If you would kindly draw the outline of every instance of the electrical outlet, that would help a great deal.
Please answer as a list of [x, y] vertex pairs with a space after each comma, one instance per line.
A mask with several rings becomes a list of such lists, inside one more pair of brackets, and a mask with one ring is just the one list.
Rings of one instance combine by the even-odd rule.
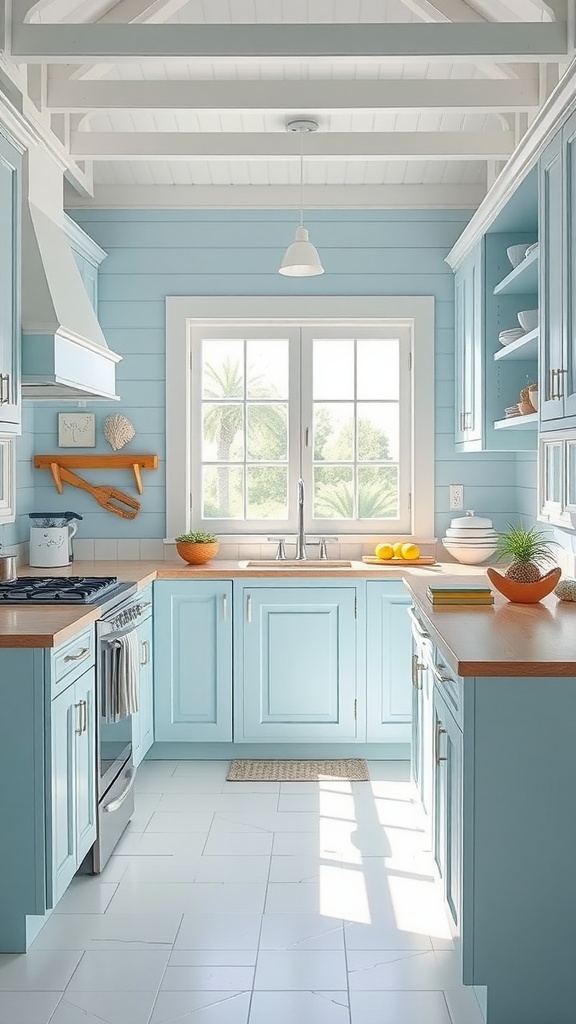
[[463, 510], [463, 485], [450, 485], [450, 511]]

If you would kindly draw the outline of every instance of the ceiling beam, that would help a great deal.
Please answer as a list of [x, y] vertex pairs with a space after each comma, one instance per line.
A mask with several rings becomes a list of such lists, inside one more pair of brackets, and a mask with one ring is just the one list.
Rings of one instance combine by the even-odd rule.
[[[71, 142], [71, 152], [74, 159], [113, 161], [136, 160], [154, 161], [177, 160], [214, 160], [218, 161], [249, 160], [282, 160], [299, 158], [300, 139], [290, 134], [268, 133], [111, 132], [107, 133], [73, 132]], [[403, 132], [371, 133], [349, 132], [345, 133], [320, 133], [306, 138], [305, 149], [306, 161], [337, 160], [387, 161], [392, 160], [505, 160], [513, 153], [515, 135], [511, 132]]]
[[45, 25], [15, 24], [12, 31], [11, 56], [18, 63], [84, 63], [88, 61], [140, 62], [144, 59], [253, 59], [287, 60], [348, 58], [357, 61], [367, 57], [404, 62], [408, 59], [457, 63], [479, 60], [537, 62], [558, 61], [566, 58], [568, 49], [566, 24], [558, 22], [541, 23], [405, 24], [328, 24], [314, 25], [276, 24], [193, 25], [187, 24], [152, 25], [114, 25], [106, 24], [72, 25], [49, 24]]
[[[66, 208], [95, 208], [118, 209], [136, 208], [157, 209], [278, 209], [294, 209], [296, 219], [299, 206], [299, 186], [202, 186], [192, 185], [144, 186], [132, 185], [96, 185], [93, 199], [85, 199], [70, 192], [66, 193]], [[306, 185], [306, 209], [367, 209], [387, 207], [396, 207], [408, 209], [476, 209], [486, 193], [486, 185], [404, 185], [356, 186]]]
[[79, 113], [95, 110], [246, 110], [307, 111], [433, 109], [442, 110], [469, 110], [499, 113], [536, 110], [539, 105], [538, 81], [493, 81], [461, 79], [386, 80], [226, 81], [158, 80], [140, 81], [114, 80], [82, 82], [53, 78], [48, 81], [47, 105], [52, 111]]

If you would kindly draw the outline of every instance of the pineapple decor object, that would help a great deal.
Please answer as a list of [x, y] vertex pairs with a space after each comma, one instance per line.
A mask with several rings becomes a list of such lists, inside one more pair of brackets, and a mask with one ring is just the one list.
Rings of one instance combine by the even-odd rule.
[[497, 543], [496, 555], [498, 561], [509, 556], [512, 560], [505, 574], [507, 578], [523, 583], [537, 582], [543, 575], [542, 568], [555, 562], [554, 556], [550, 550], [550, 546], [556, 543], [547, 539], [543, 531], [539, 530], [535, 527], [529, 529], [509, 524], [507, 531], [499, 535]]
[[510, 558], [511, 562], [504, 575], [492, 568], [487, 569], [487, 575], [495, 587], [512, 602], [525, 603], [533, 603], [539, 601], [553, 590], [560, 578], [561, 570], [557, 567], [544, 571], [556, 560], [550, 549], [556, 542], [547, 538], [544, 532], [534, 527], [527, 529], [520, 525], [508, 524], [508, 529], [499, 535], [496, 548], [497, 560]]

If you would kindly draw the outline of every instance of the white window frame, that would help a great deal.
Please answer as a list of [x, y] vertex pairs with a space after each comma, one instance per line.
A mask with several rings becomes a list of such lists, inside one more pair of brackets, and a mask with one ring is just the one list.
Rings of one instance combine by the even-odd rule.
[[[401, 536], [417, 538], [421, 542], [434, 540], [434, 298], [430, 296], [305, 296], [283, 297], [242, 296], [238, 297], [188, 296], [166, 298], [166, 498], [167, 542], [172, 543], [175, 536], [192, 528], [191, 515], [192, 472], [191, 465], [191, 431], [197, 406], [192, 394], [192, 335], [200, 328], [212, 329], [235, 325], [273, 322], [284, 327], [323, 325], [345, 330], [348, 325], [377, 327], [383, 321], [410, 328], [412, 336], [411, 406], [412, 410], [411, 495], [411, 529]], [[261, 534], [226, 533], [227, 542], [259, 541], [276, 528], [273, 524], [263, 524]], [[362, 531], [362, 523], [358, 524], [345, 538], [372, 541], [376, 536]], [[330, 521], [326, 521], [319, 534], [331, 530]]]

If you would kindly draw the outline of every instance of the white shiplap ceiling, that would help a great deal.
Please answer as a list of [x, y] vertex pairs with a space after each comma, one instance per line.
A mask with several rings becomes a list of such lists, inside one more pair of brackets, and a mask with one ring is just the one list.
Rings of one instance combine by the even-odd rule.
[[[321, 206], [385, 205], [389, 201], [411, 205], [468, 205], [480, 199], [573, 55], [568, 42], [565, 53], [534, 59], [529, 45], [509, 63], [499, 56], [510, 51], [494, 48], [462, 61], [449, 47], [445, 61], [436, 54], [400, 58], [355, 55], [273, 58], [267, 51], [187, 58], [180, 53], [165, 59], [127, 51], [104, 62], [105, 49], [98, 49], [99, 59], [82, 61], [85, 49], [47, 61], [28, 55], [25, 62], [46, 64], [43, 100], [60, 135], [69, 142], [72, 154], [93, 174], [96, 202], [137, 202], [138, 187], [156, 187], [159, 205], [178, 205], [178, 185], [188, 206], [195, 186], [201, 204], [276, 206], [283, 195], [287, 205], [295, 205], [299, 178], [298, 148], [276, 138], [292, 117], [316, 119], [320, 130], [313, 140], [304, 139], [306, 203]], [[500, 23], [516, 23], [520, 32], [562, 18], [564, 0], [118, 0], [37, 0], [24, 19], [39, 32], [52, 25], [111, 26], [140, 25], [175, 26], [300, 26], [304, 43], [308, 25], [432, 25], [437, 33], [460, 24], [471, 32], [490, 27], [497, 41]]]

